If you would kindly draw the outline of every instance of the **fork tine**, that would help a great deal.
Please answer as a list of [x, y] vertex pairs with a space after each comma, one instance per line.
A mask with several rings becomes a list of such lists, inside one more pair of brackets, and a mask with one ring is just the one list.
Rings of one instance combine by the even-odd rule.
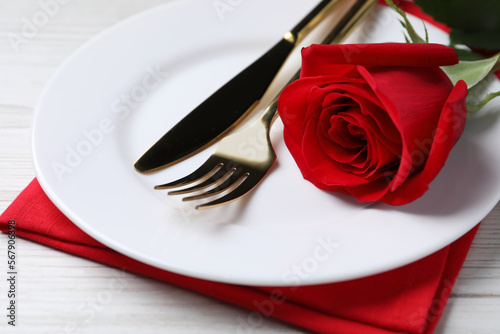
[[177, 180], [167, 183], [160, 185], [155, 186], [154, 189], [166, 189], [173, 188], [190, 184], [196, 181], [210, 178], [212, 176], [221, 168], [223, 164], [218, 161], [219, 160], [212, 156], [196, 170], [190, 174]]
[[196, 209], [207, 209], [222, 205], [233, 201], [238, 199], [243, 196], [249, 192], [262, 180], [264, 175], [254, 175], [250, 174], [246, 179], [237, 186], [234, 190], [227, 194], [213, 201], [196, 206]]
[[196, 191], [201, 190], [210, 186], [215, 185], [220, 185], [230, 177], [231, 173], [235, 171], [235, 168], [228, 170], [224, 168], [222, 162], [219, 169], [211, 176], [203, 182], [195, 185], [191, 187], [179, 190], [169, 192], [168, 195], [177, 195], [184, 194]]
[[244, 172], [240, 169], [235, 171], [221, 184], [219, 186], [201, 194], [195, 196], [187, 197], [183, 198], [183, 201], [191, 201], [201, 199], [212, 196], [216, 195], [226, 190], [231, 190], [239, 185], [244, 178], [248, 177], [249, 173]]

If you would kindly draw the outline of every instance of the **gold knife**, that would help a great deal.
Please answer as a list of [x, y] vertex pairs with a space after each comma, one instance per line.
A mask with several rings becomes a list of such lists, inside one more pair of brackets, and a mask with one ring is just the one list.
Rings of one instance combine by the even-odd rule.
[[209, 146], [222, 137], [239, 123], [260, 100], [292, 51], [303, 39], [306, 35], [320, 23], [341, 0], [323, 0], [291, 30], [287, 32], [279, 42], [266, 53], [227, 83], [187, 115], [151, 147], [134, 165], [137, 172], [148, 173], [167, 167], [183, 160], [199, 152]]

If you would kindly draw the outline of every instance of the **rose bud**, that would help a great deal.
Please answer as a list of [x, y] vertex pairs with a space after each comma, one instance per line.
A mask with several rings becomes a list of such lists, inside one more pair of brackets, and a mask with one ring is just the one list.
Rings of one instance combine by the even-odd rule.
[[286, 87], [280, 95], [278, 108], [279, 114], [284, 124], [284, 140], [304, 178], [323, 190], [334, 191], [352, 195], [360, 202], [380, 201], [393, 205], [407, 204], [422, 196], [444, 165], [451, 150], [461, 136], [465, 125], [467, 85], [461, 80], [455, 86], [439, 67], [456, 64], [458, 59], [454, 49], [437, 44], [384, 43], [380, 44], [335, 45], [313, 45], [302, 50], [302, 68], [300, 78]]

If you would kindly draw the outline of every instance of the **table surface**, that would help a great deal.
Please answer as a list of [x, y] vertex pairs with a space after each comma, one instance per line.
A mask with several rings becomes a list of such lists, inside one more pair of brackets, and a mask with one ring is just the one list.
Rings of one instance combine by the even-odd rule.
[[[146, 333], [231, 333], [238, 332], [242, 320], [248, 317], [249, 311], [160, 282], [111, 268], [28, 241], [18, 239], [18, 329], [8, 326], [4, 315], [0, 321], [0, 333], [13, 333], [17, 330], [26, 333], [136, 333], [141, 330]], [[165, 3], [170, 0], [73, 0], [18, 0], [14, 1], [0, 0], [0, 211], [4, 211], [20, 192], [34, 177], [30, 154], [30, 127], [33, 110], [47, 81], [62, 62], [85, 42], [108, 27], [140, 11]], [[436, 333], [468, 334], [473, 333], [497, 333], [500, 325], [500, 204], [483, 221], [455, 286]], [[301, 330], [271, 319], [266, 319], [261, 325], [252, 329], [254, 333], [301, 333]], [[38, 26], [16, 49], [9, 38], [11, 33], [21, 35], [26, 26], [43, 16], [43, 12], [51, 14], [46, 21], [39, 21]], [[5, 278], [0, 280], [0, 305], [7, 300]], [[6, 237], [0, 235], [0, 254], [6, 254]], [[111, 291], [109, 286], [119, 280], [123, 289]], [[234, 6], [237, 2], [221, 1]], [[0, 265], [7, 272], [6, 263]]]

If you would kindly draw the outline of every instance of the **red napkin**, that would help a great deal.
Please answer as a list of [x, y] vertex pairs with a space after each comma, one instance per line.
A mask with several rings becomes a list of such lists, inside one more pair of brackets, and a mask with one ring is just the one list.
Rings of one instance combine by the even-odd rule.
[[251, 310], [247, 317], [241, 318], [237, 331], [250, 334], [259, 325], [264, 317], [273, 317], [308, 330], [321, 333], [374, 333], [432, 333], [439, 319], [476, 232], [478, 226], [449, 246], [427, 257], [409, 265], [387, 272], [369, 277], [345, 282], [312, 286], [290, 287], [257, 287], [226, 284], [192, 278], [161, 270], [134, 260], [112, 250], [94, 240], [78, 228], [58, 210], [45, 194], [35, 178], [0, 217], [0, 230], [5, 233], [8, 229], [8, 221], [15, 221], [17, 236], [80, 256], [177, 285]]

